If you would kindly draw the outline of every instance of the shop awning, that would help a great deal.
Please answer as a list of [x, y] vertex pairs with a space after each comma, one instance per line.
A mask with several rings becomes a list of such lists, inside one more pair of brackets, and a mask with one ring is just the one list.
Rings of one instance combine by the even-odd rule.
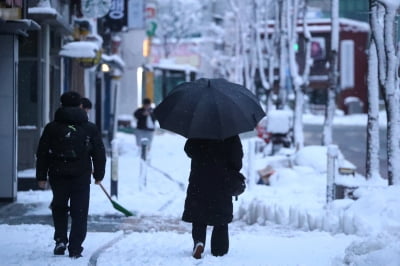
[[39, 30], [41, 27], [34, 20], [28, 19], [7, 20], [4, 20], [0, 19], [0, 34], [12, 34], [21, 35], [27, 37], [28, 35], [27, 31], [34, 30]]
[[42, 24], [48, 24], [54, 27], [59, 29], [64, 32], [70, 34], [73, 32], [72, 26], [70, 25], [68, 21], [68, 17], [60, 15], [57, 11], [56, 9], [49, 7], [30, 7], [28, 10], [28, 17]]
[[97, 56], [97, 52], [101, 49], [100, 48], [95, 42], [87, 41], [77, 41], [73, 42], [70, 42], [64, 45], [59, 53], [59, 55], [67, 57], [78, 58], [94, 58]]

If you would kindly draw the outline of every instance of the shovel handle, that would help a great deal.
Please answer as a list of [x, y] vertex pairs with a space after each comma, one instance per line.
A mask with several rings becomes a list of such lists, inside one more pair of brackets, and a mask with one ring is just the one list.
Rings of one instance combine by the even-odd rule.
[[110, 201], [112, 201], [111, 197], [105, 189], [103, 185], [100, 183], [99, 185]]

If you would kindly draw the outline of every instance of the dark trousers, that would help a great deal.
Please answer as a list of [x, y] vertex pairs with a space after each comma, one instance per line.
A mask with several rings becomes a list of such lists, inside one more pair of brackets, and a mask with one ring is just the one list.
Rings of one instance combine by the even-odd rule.
[[[223, 225], [213, 226], [212, 234], [211, 239], [211, 251], [212, 255], [217, 256], [222, 256], [228, 253], [229, 247], [229, 242], [228, 223]], [[207, 224], [192, 223], [192, 236], [194, 243], [201, 242], [205, 244], [206, 238]]]
[[[85, 239], [87, 231], [87, 221], [89, 205], [90, 188], [90, 184], [77, 184], [74, 182], [70, 182], [67, 180], [61, 180], [63, 181], [51, 182], [51, 186], [53, 194], [52, 209], [52, 214], [55, 231], [54, 236], [54, 240], [57, 242], [69, 243], [68, 249], [70, 253], [81, 253], [83, 249], [82, 244]], [[68, 233], [68, 219], [71, 215], [71, 228], [69, 238], [67, 237]], [[70, 204], [68, 208], [68, 200]]]

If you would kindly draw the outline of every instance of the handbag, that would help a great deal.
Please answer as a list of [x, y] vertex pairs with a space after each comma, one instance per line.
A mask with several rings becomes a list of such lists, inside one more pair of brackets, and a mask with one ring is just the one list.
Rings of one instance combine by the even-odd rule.
[[231, 195], [232, 196], [236, 197], [240, 195], [245, 191], [246, 187], [246, 183], [245, 181], [246, 179], [244, 175], [238, 171], [234, 170], [228, 169], [226, 173], [225, 180], [225, 186], [227, 193]]

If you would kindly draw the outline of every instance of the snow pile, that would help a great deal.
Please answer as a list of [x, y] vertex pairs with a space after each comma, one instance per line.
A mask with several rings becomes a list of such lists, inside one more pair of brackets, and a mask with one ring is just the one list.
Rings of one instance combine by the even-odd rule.
[[[322, 174], [326, 173], [327, 169], [327, 147], [321, 146], [310, 145], [305, 147], [299, 151], [294, 155], [294, 162], [296, 165], [310, 167], [317, 171], [317, 172]], [[345, 160], [343, 155], [339, 150], [337, 165], [340, 167], [346, 166], [348, 167], [355, 168], [355, 166], [349, 162]]]
[[[307, 231], [320, 230], [337, 233], [364, 235], [372, 235], [382, 232], [387, 232], [400, 229], [400, 213], [399, 208], [400, 200], [397, 196], [400, 192], [400, 187], [396, 186], [387, 187], [385, 180], [378, 180], [366, 181], [364, 177], [357, 174], [353, 176], [337, 175], [337, 183], [350, 187], [359, 187], [352, 193], [359, 200], [345, 199], [334, 200], [331, 205], [326, 204], [326, 165], [327, 159], [325, 146], [308, 146], [298, 152], [291, 157], [285, 156], [279, 156], [259, 158], [256, 167], [260, 168], [270, 165], [276, 172], [269, 177], [269, 186], [263, 185], [250, 186], [248, 190], [240, 197], [240, 205], [235, 214], [236, 219], [242, 220], [249, 224], [258, 224], [263, 225], [270, 222], [287, 225]], [[343, 155], [339, 154], [338, 165], [352, 166], [352, 164], [344, 159]]]
[[266, 128], [268, 132], [273, 133], [279, 133], [284, 134], [289, 133], [292, 122], [292, 112], [288, 110], [270, 110], [268, 113], [266, 121]]
[[370, 237], [364, 240], [355, 241], [346, 248], [345, 252], [345, 256], [343, 262], [347, 265], [354, 265], [373, 266], [378, 265], [395, 266], [399, 265], [400, 259], [400, 248], [398, 244], [400, 237], [398, 233], [392, 234], [380, 234], [376, 236]]

